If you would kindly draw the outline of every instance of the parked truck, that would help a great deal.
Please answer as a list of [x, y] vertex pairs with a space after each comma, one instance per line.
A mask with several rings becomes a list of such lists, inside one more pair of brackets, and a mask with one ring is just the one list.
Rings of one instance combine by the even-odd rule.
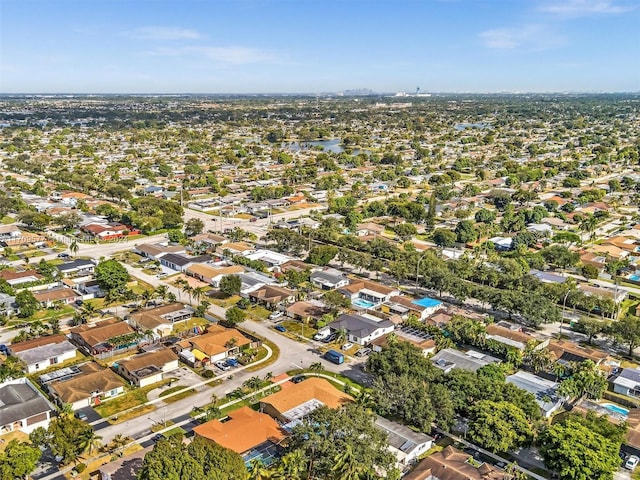
[[344, 358], [345, 358], [343, 354], [335, 350], [331, 349], [332, 350], [328, 350], [324, 355], [324, 358], [329, 361], [335, 364], [339, 365], [344, 363]]

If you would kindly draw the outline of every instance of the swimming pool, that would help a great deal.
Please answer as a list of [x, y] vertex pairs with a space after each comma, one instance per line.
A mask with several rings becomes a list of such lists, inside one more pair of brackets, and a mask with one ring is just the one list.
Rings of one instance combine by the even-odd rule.
[[614, 413], [621, 414], [619, 415], [627, 416], [629, 412], [629, 410], [620, 406], [609, 403], [604, 403], [599, 405]]
[[427, 308], [431, 308], [439, 306], [442, 302], [439, 301], [428, 297], [425, 297], [420, 299], [412, 301], [413, 304], [423, 307]]
[[375, 306], [375, 304], [369, 301], [359, 298], [352, 302], [353, 304], [362, 308], [371, 308]]
[[636, 281], [640, 281], [640, 275], [636, 274], [633, 274], [629, 276], [629, 280]]

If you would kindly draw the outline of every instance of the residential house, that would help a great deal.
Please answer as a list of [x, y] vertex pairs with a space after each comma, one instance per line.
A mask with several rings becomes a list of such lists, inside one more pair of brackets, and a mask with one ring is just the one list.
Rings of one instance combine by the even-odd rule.
[[452, 446], [447, 446], [442, 451], [434, 453], [421, 461], [410, 473], [403, 477], [404, 480], [506, 480], [505, 473], [486, 463], [481, 463], [475, 460], [472, 456], [457, 449]]
[[229, 242], [227, 238], [223, 236], [210, 233], [203, 233], [192, 237], [192, 240], [196, 246], [201, 246], [209, 250], [215, 250], [216, 248]]
[[123, 360], [118, 361], [117, 366], [118, 373], [137, 387], [143, 387], [162, 381], [165, 375], [179, 368], [178, 356], [170, 349], [165, 347], [161, 347], [152, 351], [138, 354]]
[[419, 321], [424, 321], [429, 317], [442, 308], [442, 302], [426, 297], [417, 300], [407, 296], [396, 295], [391, 297], [388, 301], [384, 303], [380, 306], [380, 310], [391, 315], [397, 315], [406, 320], [410, 315], [414, 315]]
[[385, 226], [378, 224], [369, 222], [367, 223], [361, 223], [356, 226], [355, 234], [358, 236], [368, 236], [372, 235], [375, 236], [384, 234]]
[[264, 398], [260, 401], [260, 411], [269, 415], [279, 422], [284, 424], [304, 418], [318, 408], [325, 406], [332, 409], [339, 409], [342, 405], [354, 401], [351, 396], [337, 389], [326, 379], [314, 377], [309, 377], [298, 383], [289, 382], [281, 384], [281, 390]]
[[330, 313], [331, 310], [322, 302], [310, 300], [312, 301], [302, 301], [296, 302], [286, 308], [286, 312], [287, 316], [296, 320], [302, 321], [303, 323], [307, 323], [311, 321], [317, 321], [321, 319], [323, 315]]
[[547, 348], [553, 355], [556, 362], [567, 365], [571, 364], [573, 362], [582, 362], [588, 360], [592, 360], [596, 365], [600, 365], [608, 356], [608, 354], [600, 350], [584, 347], [572, 342], [563, 340], [550, 340]]
[[[404, 341], [410, 343], [422, 351], [423, 356], [427, 356], [433, 354], [436, 348], [434, 337], [430, 334], [422, 330], [408, 326], [403, 326], [405, 327], [398, 328], [392, 333], [397, 341]], [[372, 341], [371, 344], [373, 351], [380, 352], [389, 343], [389, 334], [380, 337]]]
[[494, 363], [500, 363], [499, 359], [483, 353], [471, 350], [464, 352], [449, 348], [438, 351], [431, 359], [435, 366], [443, 370], [445, 374], [456, 368], [474, 372], [487, 365]]
[[242, 348], [258, 346], [252, 341], [235, 328], [226, 328], [219, 325], [211, 325], [205, 334], [190, 338], [182, 342], [182, 344], [187, 344], [191, 346], [191, 351], [200, 362], [207, 363], [207, 361], [212, 363], [239, 354]]
[[557, 411], [561, 408], [565, 399], [558, 395], [557, 391], [559, 384], [550, 380], [544, 379], [531, 373], [523, 371], [517, 371], [516, 373], [506, 377], [506, 382], [514, 385], [521, 389], [526, 391], [534, 395], [544, 417], [549, 418]]
[[279, 267], [289, 261], [293, 260], [293, 258], [273, 251], [264, 249], [261, 249], [254, 252], [243, 255], [248, 259], [254, 261], [260, 261], [264, 263], [269, 271], [279, 271]]
[[15, 303], [15, 296], [0, 292], [0, 314], [3, 315], [8, 316], [12, 315], [16, 313], [18, 309], [17, 305]]
[[66, 287], [56, 288], [40, 291], [33, 292], [34, 297], [43, 307], [48, 308], [58, 304], [70, 304], [81, 298], [81, 296], [71, 289]]
[[136, 346], [140, 339], [137, 338], [135, 330], [127, 323], [116, 318], [112, 318], [91, 324], [84, 324], [71, 329], [70, 339], [91, 355], [103, 353], [111, 350], [128, 348]]
[[535, 269], [529, 270], [529, 274], [537, 278], [543, 283], [556, 284], [563, 284], [567, 281], [568, 277], [560, 274], [549, 272], [545, 272]]
[[29, 434], [38, 427], [48, 428], [50, 420], [56, 409], [26, 377], [8, 380], [0, 384], [0, 436], [12, 432], [20, 431], [25, 434]]
[[211, 285], [215, 288], [219, 288], [220, 282], [224, 276], [244, 273], [245, 269], [239, 265], [233, 265], [225, 267], [215, 267], [208, 264], [197, 263], [191, 265], [186, 268], [185, 273]]
[[162, 265], [170, 269], [181, 272], [185, 271], [188, 266], [195, 264], [202, 264], [212, 260], [211, 256], [207, 255], [203, 255], [195, 257], [188, 256], [180, 254], [168, 253], [161, 256], [159, 260]]
[[589, 296], [607, 298], [613, 300], [617, 305], [626, 299], [628, 295], [628, 290], [618, 287], [611, 288], [609, 287], [581, 284], [578, 284], [578, 289], [582, 291], [585, 295]]
[[70, 359], [75, 358], [77, 351], [76, 347], [70, 343], [65, 335], [59, 334], [60, 335], [43, 336], [21, 342], [10, 344], [8, 348], [10, 354], [19, 358], [26, 366], [26, 371], [30, 374], [47, 369], [52, 366], [63, 362]]
[[352, 314], [341, 314], [336, 320], [328, 325], [333, 332], [344, 329], [347, 331], [347, 337], [348, 341], [361, 345], [365, 345], [386, 334], [393, 332], [395, 328], [395, 324], [389, 320], [385, 320], [366, 314], [362, 315]]
[[44, 276], [40, 274], [34, 270], [26, 270], [19, 272], [7, 270], [2, 270], [0, 273], [0, 278], [5, 280], [10, 285], [15, 288], [19, 288], [23, 284], [35, 282], [39, 282], [44, 280]]
[[75, 410], [89, 406], [98, 406], [105, 400], [118, 396], [124, 392], [124, 383], [120, 377], [110, 369], [101, 367], [95, 361], [76, 368], [63, 369], [61, 379], [56, 379], [56, 372], [42, 376], [40, 380], [46, 387], [56, 402], [61, 405], [68, 404]]
[[141, 233], [139, 229], [116, 222], [110, 222], [106, 223], [91, 223], [81, 227], [81, 231], [85, 232], [95, 238], [103, 241], [116, 239], [128, 236], [129, 235], [137, 235]]
[[435, 439], [424, 433], [415, 431], [405, 426], [378, 416], [375, 422], [375, 426], [387, 435], [388, 448], [395, 455], [397, 462], [397, 467], [402, 471], [417, 461], [420, 456], [430, 449], [433, 445]]
[[638, 398], [640, 397], [640, 369], [636, 368], [623, 368], [612, 381], [614, 392], [631, 397]]
[[241, 282], [241, 291], [240, 295], [244, 298], [249, 298], [249, 293], [250, 293], [266, 285], [272, 285], [278, 283], [275, 278], [256, 272], [250, 271], [239, 275]]
[[248, 405], [229, 413], [227, 417], [220, 419], [216, 419], [194, 427], [193, 430], [196, 436], [212, 441], [241, 455], [246, 462], [264, 452], [263, 458], [267, 459], [273, 457], [273, 453], [278, 450], [281, 443], [286, 437], [285, 433], [274, 419], [266, 414], [254, 411]]
[[22, 235], [22, 231], [15, 225], [0, 225], [0, 244], [6, 245], [4, 241], [9, 241], [19, 239]]
[[161, 257], [169, 253], [178, 254], [182, 254], [186, 251], [184, 246], [180, 245], [168, 245], [161, 243], [146, 243], [134, 246], [133, 252], [149, 259], [159, 261]]
[[282, 304], [288, 304], [295, 301], [296, 292], [292, 290], [274, 285], [265, 285], [249, 293], [248, 296], [251, 302], [262, 305], [272, 309]]
[[349, 285], [339, 288], [338, 291], [349, 299], [354, 306], [365, 308], [374, 308], [385, 302], [389, 301], [391, 297], [401, 295], [397, 289], [379, 284], [380, 283], [364, 280], [351, 280]]
[[500, 322], [498, 323], [486, 325], [486, 339], [495, 341], [517, 349], [523, 351], [529, 342], [534, 342], [539, 345], [535, 348], [543, 348], [548, 345], [548, 340], [544, 342], [538, 343], [534, 337], [522, 331], [522, 326], [518, 325], [510, 324], [507, 322]]
[[349, 285], [350, 281], [342, 271], [331, 269], [316, 271], [311, 274], [310, 279], [311, 283], [317, 288], [324, 290], [332, 290]]
[[195, 313], [193, 309], [178, 302], [160, 306], [153, 308], [141, 310], [130, 314], [127, 319], [132, 325], [143, 331], [150, 331], [160, 337], [164, 337], [168, 336], [172, 333], [174, 324], [185, 321], [193, 317]]
[[74, 259], [76, 260], [69, 261], [56, 266], [61, 276], [67, 277], [72, 276], [81, 276], [90, 275], [94, 273], [96, 265], [97, 264], [90, 260], [80, 259]]
[[245, 242], [229, 242], [218, 247], [216, 251], [219, 254], [226, 255], [227, 251], [230, 256], [238, 255], [247, 255], [255, 252], [255, 247], [252, 245]]

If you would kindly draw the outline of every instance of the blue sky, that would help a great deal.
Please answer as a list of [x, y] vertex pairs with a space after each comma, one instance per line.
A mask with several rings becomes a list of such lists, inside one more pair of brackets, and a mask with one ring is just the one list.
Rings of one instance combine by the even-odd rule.
[[640, 91], [640, 0], [0, 0], [0, 93], [70, 92], [87, 93], [203, 93], [297, 92], [314, 93], [360, 88], [386, 92], [413, 91], [419, 85], [423, 91], [448, 92], [551, 91]]

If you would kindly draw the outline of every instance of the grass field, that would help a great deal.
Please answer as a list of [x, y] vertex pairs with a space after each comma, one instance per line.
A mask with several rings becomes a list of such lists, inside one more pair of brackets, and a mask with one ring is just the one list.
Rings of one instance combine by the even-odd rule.
[[196, 390], [192, 388], [185, 391], [179, 394], [177, 394], [165, 399], [164, 397], [178, 391], [182, 390], [187, 387], [183, 385], [179, 385], [168, 389], [160, 393], [160, 398], [163, 398], [163, 401], [167, 403], [172, 403], [180, 400], [192, 395], [196, 393]]
[[106, 401], [102, 405], [95, 407], [96, 412], [104, 418], [110, 417], [121, 412], [143, 404], [148, 401], [147, 394], [151, 391], [164, 385], [170, 383], [169, 379], [145, 387], [133, 389], [113, 399]]

